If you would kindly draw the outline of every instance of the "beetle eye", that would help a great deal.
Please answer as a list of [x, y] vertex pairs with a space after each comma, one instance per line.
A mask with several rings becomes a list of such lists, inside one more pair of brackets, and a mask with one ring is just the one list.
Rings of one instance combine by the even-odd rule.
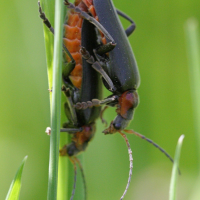
[[67, 148], [67, 153], [70, 157], [71, 156], [75, 155], [77, 149], [76, 148], [74, 145], [75, 144], [70, 144], [72, 145], [68, 145]]
[[114, 123], [113, 125], [115, 128], [116, 129], [120, 130], [121, 128], [121, 123], [117, 122], [119, 123]]

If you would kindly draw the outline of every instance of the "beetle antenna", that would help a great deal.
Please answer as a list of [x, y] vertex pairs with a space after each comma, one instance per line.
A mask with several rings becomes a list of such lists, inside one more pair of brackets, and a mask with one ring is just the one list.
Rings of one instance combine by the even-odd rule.
[[86, 181], [84, 172], [83, 167], [80, 161], [77, 157], [74, 157], [75, 161], [78, 163], [81, 173], [84, 187], [85, 199], [86, 200], [87, 198], [87, 192]]
[[132, 152], [129, 141], [128, 140], [128, 139], [125, 134], [119, 131], [119, 132], [123, 138], [124, 138], [128, 148], [129, 159], [130, 163], [130, 167], [128, 181], [124, 192], [120, 199], [121, 200], [122, 200], [127, 192], [128, 189], [130, 184], [132, 174], [133, 162]]
[[70, 199], [71, 200], [73, 200], [75, 192], [76, 184], [77, 170], [76, 164], [74, 160], [71, 158], [69, 158], [72, 163], [74, 167], [74, 183], [72, 193]]
[[[162, 148], [157, 144], [148, 138], [147, 138], [143, 135], [139, 133], [132, 130], [124, 130], [126, 133], [133, 134], [141, 138], [142, 139], [143, 139], [150, 143], [160, 150], [161, 152], [165, 154], [166, 158], [167, 156], [171, 162], [174, 163], [174, 161], [170, 155]], [[178, 169], [179, 175], [181, 175], [180, 169]]]

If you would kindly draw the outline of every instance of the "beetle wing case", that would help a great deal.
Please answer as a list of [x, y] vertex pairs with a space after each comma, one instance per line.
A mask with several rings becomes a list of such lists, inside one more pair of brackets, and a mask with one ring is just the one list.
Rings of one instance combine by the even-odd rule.
[[[86, 102], [92, 99], [102, 99], [102, 83], [100, 79], [100, 74], [93, 69], [91, 65], [92, 64], [87, 63], [85, 59], [81, 58], [83, 59], [83, 71], [82, 84], [80, 92], [80, 96], [78, 100], [78, 102]], [[90, 53], [90, 54], [94, 56], [93, 51], [93, 49], [97, 48], [97, 37], [94, 25], [87, 21], [88, 20], [83, 20], [83, 23], [81, 37], [82, 37], [81, 42], [81, 46], [85, 47]], [[84, 110], [77, 110], [78, 114], [78, 121], [81, 121], [84, 125], [95, 121], [99, 116], [101, 108], [99, 107], [95, 107], [91, 108], [88, 108]]]
[[104, 27], [111, 35], [115, 41], [117, 45], [116, 46], [110, 53], [109, 51], [110, 62], [107, 66], [107, 69], [105, 69], [113, 81], [113, 83], [116, 87], [118, 92], [121, 92], [126, 91], [130, 89], [136, 89], [138, 88], [140, 83], [140, 79], [138, 67], [128, 40], [124, 30], [118, 17], [114, 6], [111, 0], [94, 0], [93, 1], [97, 15], [99, 19], [99, 21]]

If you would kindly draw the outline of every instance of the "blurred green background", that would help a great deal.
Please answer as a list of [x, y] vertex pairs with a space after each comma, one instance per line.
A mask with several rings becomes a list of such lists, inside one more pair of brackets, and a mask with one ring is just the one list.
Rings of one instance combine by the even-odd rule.
[[[141, 84], [139, 89], [140, 103], [136, 111], [133, 121], [129, 127], [152, 139], [173, 156], [178, 138], [181, 134], [185, 134], [180, 165], [182, 173], [178, 181], [178, 200], [190, 200], [198, 173], [197, 146], [195, 134], [194, 121], [188, 69], [184, 24], [189, 17], [195, 17], [200, 21], [200, 0], [168, 1], [153, 0], [151, 1], [113, 0], [116, 7], [128, 14], [136, 22], [137, 28], [134, 34], [129, 38], [138, 62], [141, 78]], [[0, 114], [0, 156], [1, 162], [0, 169], [0, 199], [4, 199], [14, 176], [24, 156], [29, 155], [24, 170], [20, 200], [46, 199], [48, 175], [49, 139], [44, 132], [45, 128], [50, 125], [49, 96], [48, 90], [46, 61], [42, 22], [39, 18], [38, 13], [37, 1], [14, 0], [12, 1], [2, 1], [0, 9], [0, 21], [1, 27], [0, 36], [0, 89], [1, 93]], [[94, 200], [106, 199], [112, 200], [120, 198], [125, 188], [127, 182], [129, 167], [127, 148], [124, 141], [119, 134], [105, 136], [101, 133], [104, 127], [98, 120], [97, 134], [84, 154], [84, 164], [88, 189], [88, 200]], [[131, 184], [125, 199], [142, 200], [167, 200], [172, 166], [168, 159], [153, 146], [133, 135], [127, 135], [132, 148], [134, 161], [133, 174]], [[115, 116], [115, 109], [108, 109], [105, 114], [105, 118], [110, 122]], [[122, 20], [126, 28], [128, 23]], [[105, 97], [108, 92], [104, 91]]]

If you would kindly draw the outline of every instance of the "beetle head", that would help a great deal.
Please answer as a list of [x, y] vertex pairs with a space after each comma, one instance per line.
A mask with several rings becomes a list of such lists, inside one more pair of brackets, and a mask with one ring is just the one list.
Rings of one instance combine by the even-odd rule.
[[87, 126], [83, 126], [82, 128], [83, 130], [79, 132], [74, 133], [72, 138], [72, 142], [67, 145], [64, 146], [60, 151], [60, 156], [70, 156], [68, 157], [74, 156], [81, 152], [85, 150], [87, 146], [89, 141], [93, 138], [95, 131], [95, 125], [96, 124], [92, 123], [91, 124]]
[[107, 129], [103, 131], [106, 134], [111, 134], [125, 129], [129, 124], [132, 119], [134, 114], [134, 110], [137, 106], [139, 101], [137, 92], [135, 90], [131, 90], [123, 93], [119, 98], [117, 106], [118, 107], [116, 111], [117, 111], [118, 114], [116, 118], [112, 121], [110, 125]]
[[124, 130], [129, 124], [131, 120], [125, 119], [120, 115], [118, 114], [116, 118], [115, 117], [114, 121], [112, 121], [109, 127], [102, 132], [105, 134], [112, 134], [117, 132], [121, 130]]
[[79, 152], [79, 151], [76, 147], [75, 143], [73, 142], [72, 142], [69, 144], [64, 146], [59, 152], [60, 152], [60, 156], [69, 156], [70, 157], [78, 154]]

